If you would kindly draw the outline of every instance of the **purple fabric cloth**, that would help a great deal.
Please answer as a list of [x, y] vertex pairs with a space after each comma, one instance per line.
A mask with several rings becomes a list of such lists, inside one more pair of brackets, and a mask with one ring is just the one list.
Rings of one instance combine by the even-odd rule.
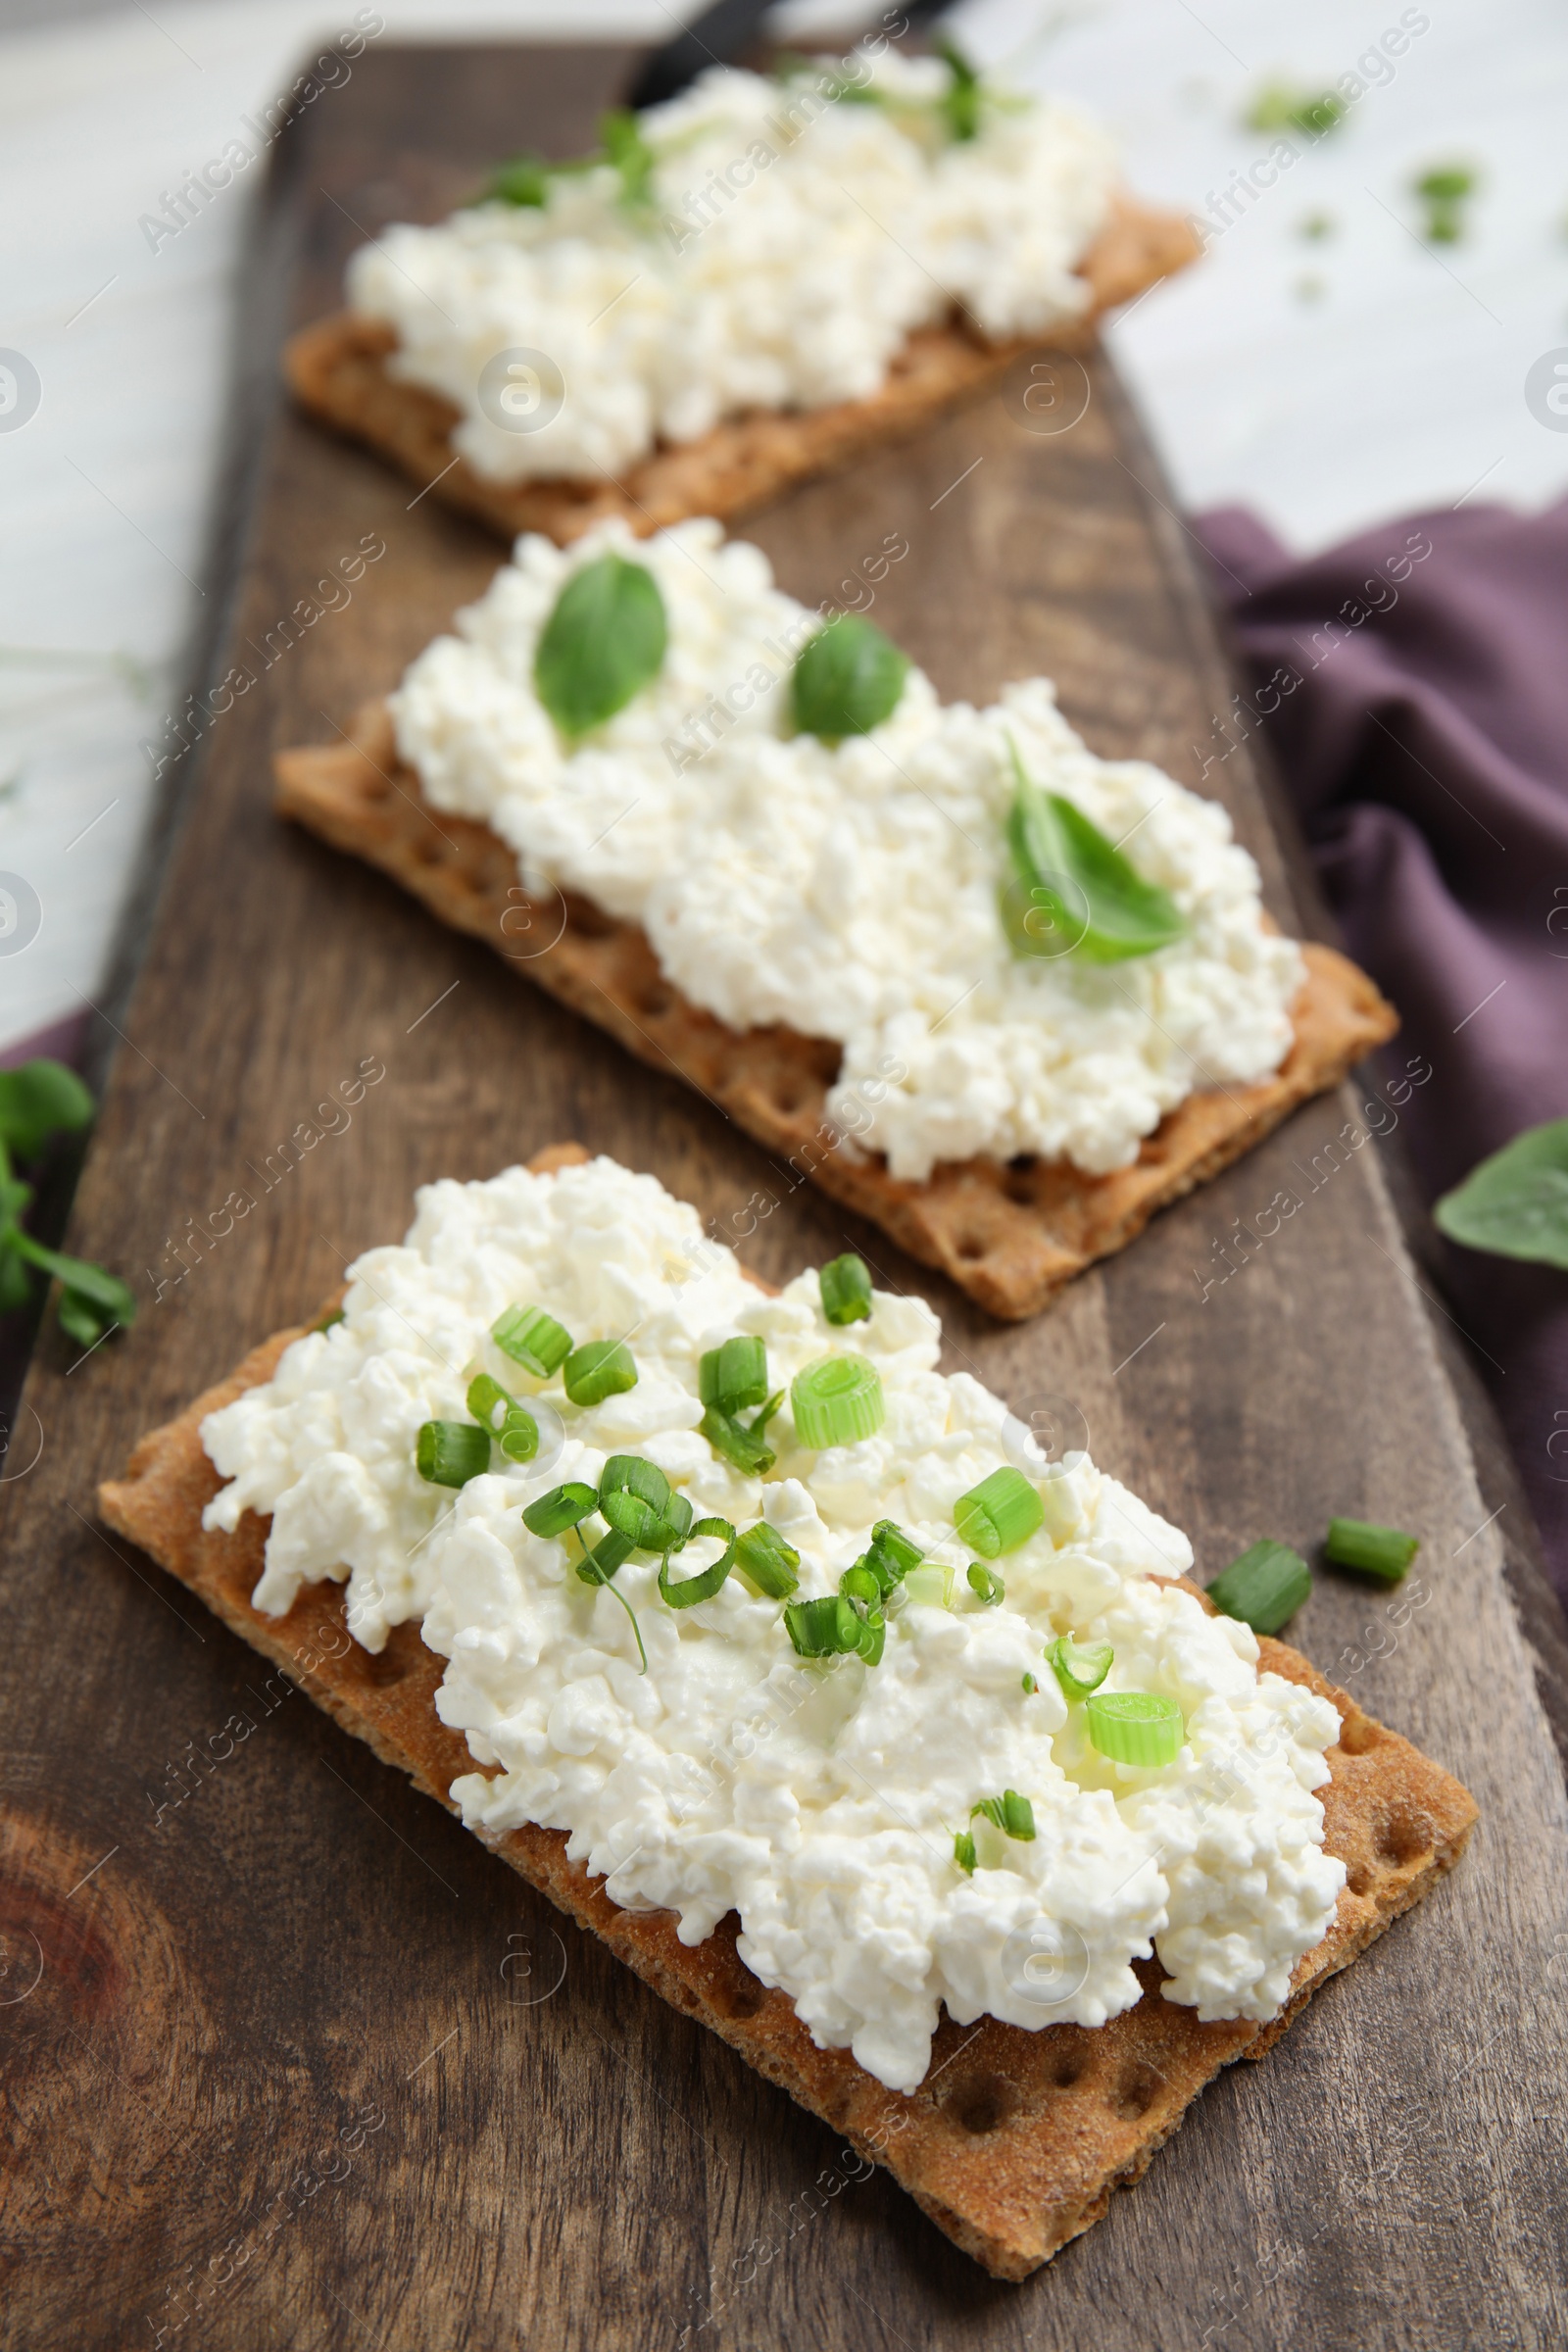
[[[1405, 1134], [1429, 1202], [1520, 1130], [1568, 1112], [1568, 502], [1528, 518], [1496, 507], [1417, 515], [1375, 529], [1308, 562], [1293, 560], [1246, 511], [1218, 510], [1200, 521], [1251, 684], [1228, 729], [1259, 730], [1287, 783], [1350, 952], [1399, 1007], [1404, 1028], [1390, 1056], [1426, 1055], [1435, 1074], [1406, 1103]], [[1568, 1274], [1439, 1243], [1449, 1306], [1473, 1345], [1519, 1462], [1559, 1595], [1568, 1603]]]

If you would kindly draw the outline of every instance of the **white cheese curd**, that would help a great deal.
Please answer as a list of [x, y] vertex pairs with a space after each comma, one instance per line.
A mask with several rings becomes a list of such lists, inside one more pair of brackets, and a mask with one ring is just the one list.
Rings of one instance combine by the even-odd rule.
[[[938, 2015], [1098, 2026], [1141, 1997], [1133, 1960], [1158, 1953], [1167, 1995], [1206, 2019], [1276, 2014], [1297, 1962], [1327, 1930], [1345, 1870], [1323, 1851], [1324, 1751], [1339, 1735], [1334, 1707], [1258, 1667], [1253, 1636], [1160, 1580], [1191, 1565], [1190, 1544], [1080, 1453], [1052, 1471], [1000, 1401], [969, 1376], [936, 1371], [941, 1328], [925, 1303], [877, 1292], [869, 1320], [838, 1330], [824, 1320], [814, 1274], [766, 1297], [656, 1182], [603, 1158], [545, 1177], [514, 1168], [488, 1182], [426, 1187], [406, 1245], [370, 1250], [353, 1267], [341, 1324], [294, 1343], [270, 1381], [206, 1419], [202, 1443], [225, 1481], [204, 1523], [232, 1531], [247, 1508], [272, 1517], [256, 1605], [286, 1613], [303, 1581], [348, 1577], [348, 1624], [368, 1649], [411, 1617], [446, 1664], [436, 1706], [466, 1739], [477, 1769], [453, 1784], [466, 1824], [491, 1839], [528, 1821], [556, 1828], [620, 1905], [671, 1909], [689, 1944], [737, 1912], [740, 1955], [764, 1983], [784, 1989], [821, 2046], [847, 2046], [883, 2083], [909, 2091], [925, 2075]], [[657, 1462], [696, 1510], [747, 1528], [764, 1516], [800, 1553], [799, 1598], [829, 1594], [885, 1515], [956, 1575], [950, 1606], [936, 1592], [890, 1610], [881, 1663], [800, 1660], [775, 1602], [754, 1596], [734, 1572], [711, 1600], [676, 1611], [659, 1597], [656, 1564], [629, 1560], [607, 1592], [573, 1574], [574, 1540], [540, 1540], [522, 1526], [521, 1507], [566, 1478], [596, 1483], [608, 1454], [626, 1449]], [[829, 1351], [863, 1353], [879, 1369], [887, 1415], [878, 1433], [851, 1447], [802, 1448], [786, 1403], [769, 1428], [778, 1458], [764, 1482], [733, 1471], [699, 1434], [699, 1355], [736, 1333], [761, 1336], [774, 1387]], [[477, 1477], [455, 1494], [418, 1479], [415, 1434], [426, 1417], [461, 1418], [474, 1369], [556, 1401], [564, 1438], [557, 1458]], [[1187, 1741], [1170, 1767], [1135, 1771], [1095, 1753], [1042, 1652], [1065, 1631], [1116, 1648], [1106, 1689], [1161, 1692], [1183, 1710]], [[503, 1308], [543, 1305], [578, 1340], [627, 1337], [640, 1374], [633, 1389], [586, 1410], [518, 1372], [486, 1336]], [[998, 1563], [1006, 1594], [988, 1607], [968, 1589], [954, 1501], [1010, 1458], [1046, 1484], [1048, 1526]], [[976, 1803], [1010, 1788], [1033, 1805], [1033, 1842], [974, 1823], [979, 1866], [967, 1876], [954, 1856]], [[695, 1543], [672, 1562], [678, 1576], [706, 1564]], [[644, 1675], [623, 1599], [636, 1614], [649, 1663]]]
[[[1197, 1088], [1257, 1081], [1277, 1068], [1293, 1043], [1290, 1007], [1304, 975], [1298, 948], [1264, 928], [1258, 871], [1222, 810], [1142, 760], [1099, 760], [1060, 716], [1049, 680], [1010, 684], [993, 709], [940, 704], [927, 677], [913, 668], [888, 720], [835, 745], [788, 731], [790, 669], [818, 617], [775, 587], [762, 552], [699, 519], [641, 542], [613, 524], [562, 551], [540, 536], [523, 537], [482, 599], [415, 661], [392, 702], [399, 749], [436, 807], [483, 819], [514, 850], [527, 886], [570, 888], [646, 930], [662, 970], [689, 1000], [739, 1029], [780, 1022], [844, 1048], [828, 1115], [864, 1148], [885, 1152], [893, 1175], [921, 1182], [936, 1162], [1031, 1152], [1099, 1174], [1130, 1163], [1162, 1117]], [[1015, 956], [1001, 924], [998, 890], [1010, 878], [1004, 827], [1015, 789], [1008, 739], [1036, 784], [1071, 799], [1184, 912], [1188, 934], [1157, 953], [1111, 964]], [[534, 649], [565, 581], [612, 546], [654, 573], [668, 616], [668, 648], [661, 670], [620, 711], [571, 748], [533, 691]]]
[[[911, 330], [946, 320], [956, 304], [992, 341], [1039, 334], [1084, 309], [1089, 291], [1073, 270], [1104, 219], [1113, 187], [1113, 154], [1107, 136], [1067, 106], [1009, 94], [983, 101], [978, 136], [955, 144], [941, 131], [938, 103], [951, 78], [944, 63], [888, 56], [856, 68], [891, 104], [838, 100], [721, 67], [638, 122], [657, 159], [647, 205], [627, 204], [618, 172], [608, 165], [553, 177], [543, 206], [482, 202], [434, 226], [396, 225], [353, 258], [347, 284], [352, 308], [396, 329], [395, 374], [448, 398], [463, 413], [452, 446], [488, 479], [617, 474], [660, 442], [689, 442], [737, 411], [811, 407], [871, 397]], [[481, 404], [478, 378], [489, 360], [509, 349], [543, 354], [560, 413], [535, 406], [520, 430]]]

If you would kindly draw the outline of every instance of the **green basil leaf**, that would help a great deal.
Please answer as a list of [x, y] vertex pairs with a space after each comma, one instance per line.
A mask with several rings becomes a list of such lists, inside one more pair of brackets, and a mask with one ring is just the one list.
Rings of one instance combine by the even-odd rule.
[[857, 613], [838, 613], [805, 647], [796, 662], [791, 685], [796, 728], [831, 744], [849, 735], [867, 733], [891, 714], [901, 698], [909, 665], [907, 658], [878, 627]]
[[1075, 953], [1087, 962], [1108, 963], [1153, 953], [1186, 934], [1187, 924], [1170, 894], [1142, 878], [1119, 851], [1073, 803], [1059, 795], [1043, 793], [1026, 775], [1014, 745], [1008, 742], [1017, 789], [1004, 830], [1014, 877], [1001, 894], [1003, 922], [1015, 955], [1049, 958]]
[[0, 1250], [0, 1314], [6, 1314], [17, 1310], [27, 1303], [32, 1295], [32, 1282], [26, 1262], [15, 1249], [8, 1247]]
[[1527, 1130], [1481, 1162], [1460, 1185], [1438, 1200], [1433, 1212], [1437, 1225], [1448, 1238], [1474, 1250], [1568, 1269], [1568, 1118], [1560, 1118]]
[[40, 1057], [0, 1074], [0, 1137], [20, 1160], [30, 1159], [52, 1134], [61, 1131], [76, 1132], [90, 1124], [95, 1107], [92, 1096], [76, 1074], [59, 1061]]
[[12, 1235], [11, 1247], [24, 1258], [59, 1280], [64, 1288], [59, 1316], [64, 1327], [75, 1338], [89, 1313], [97, 1315], [93, 1339], [116, 1323], [127, 1329], [135, 1322], [137, 1309], [134, 1294], [124, 1282], [94, 1263], [77, 1259], [46, 1248], [29, 1235], [18, 1232]]
[[615, 714], [661, 669], [666, 652], [667, 632], [664, 605], [657, 583], [647, 567], [610, 552], [576, 571], [564, 588], [537, 645], [533, 676], [539, 699], [564, 736], [574, 740]]

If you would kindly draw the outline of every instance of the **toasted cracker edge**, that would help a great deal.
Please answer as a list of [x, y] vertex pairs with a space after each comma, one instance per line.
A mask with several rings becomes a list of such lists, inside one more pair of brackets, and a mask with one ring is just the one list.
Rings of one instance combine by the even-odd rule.
[[[865, 2157], [885, 2165], [945, 2232], [998, 2278], [1021, 2279], [1104, 2214], [1113, 2189], [1136, 2182], [1202, 2086], [1235, 2058], [1261, 2056], [1312, 1994], [1455, 1864], [1478, 1815], [1468, 1790], [1400, 1737], [1375, 1722], [1284, 1643], [1262, 1641], [1262, 1665], [1330, 1698], [1344, 1719], [1323, 1798], [1327, 1849], [1345, 1859], [1349, 1877], [1327, 1936], [1299, 1965], [1287, 2010], [1263, 2028], [1245, 2020], [1208, 2025], [1159, 1995], [1157, 1965], [1140, 1964], [1146, 1994], [1131, 2011], [1097, 2030], [1055, 2024], [1032, 2033], [986, 2018], [974, 2029], [942, 2021], [925, 2083], [909, 2097], [886, 2090], [843, 2050], [818, 2050], [784, 1993], [763, 1987], [738, 1958], [733, 1918], [696, 1948], [680, 1943], [671, 1914], [621, 1912], [579, 1865], [566, 1862], [564, 1833], [530, 1827], [494, 1840], [494, 1849], [537, 1889], [600, 1937], [672, 2005], [708, 2026]], [[265, 1618], [249, 1601], [263, 1565], [268, 1523], [248, 1512], [233, 1536], [202, 1531], [201, 1511], [221, 1483], [200, 1445], [200, 1424], [209, 1412], [268, 1379], [304, 1325], [267, 1340], [227, 1379], [136, 1446], [122, 1480], [104, 1483], [98, 1499], [104, 1520], [197, 1594], [235, 1633], [285, 1671], [338, 1722], [452, 1811], [451, 1781], [476, 1769], [462, 1736], [440, 1723], [433, 1701], [444, 1666], [409, 1624], [372, 1657], [347, 1634], [340, 1585], [307, 1585], [284, 1619]], [[541, 1173], [588, 1156], [568, 1144], [530, 1162]]]
[[1188, 221], [1121, 195], [1079, 270], [1092, 294], [1088, 311], [1039, 338], [990, 345], [956, 324], [913, 333], [896, 358], [879, 392], [867, 400], [809, 411], [757, 412], [722, 421], [695, 442], [659, 447], [616, 482], [607, 476], [497, 483], [453, 459], [450, 441], [461, 413], [443, 398], [394, 376], [387, 364], [397, 348], [394, 329], [347, 311], [297, 331], [284, 348], [284, 372], [299, 403], [316, 417], [375, 450], [420, 486], [511, 539], [523, 531], [542, 531], [564, 545], [610, 517], [618, 517], [640, 536], [697, 514], [731, 519], [768, 503], [793, 486], [844, 466], [872, 449], [916, 435], [943, 414], [987, 392], [1026, 352], [1082, 348], [1092, 340], [1096, 318], [1195, 260], [1201, 249]]
[[430, 808], [415, 772], [399, 763], [386, 705], [362, 708], [344, 744], [283, 751], [275, 760], [277, 808], [334, 846], [380, 867], [450, 925], [486, 941], [513, 965], [655, 1067], [680, 1076], [804, 1178], [880, 1225], [909, 1255], [945, 1274], [991, 1313], [1014, 1321], [1034, 1314], [1087, 1266], [1128, 1245], [1153, 1216], [1261, 1142], [1298, 1103], [1338, 1083], [1367, 1053], [1394, 1035], [1398, 1018], [1370, 980], [1338, 952], [1311, 942], [1303, 948], [1309, 977], [1293, 1010], [1297, 1041], [1278, 1073], [1257, 1085], [1204, 1090], [1186, 1099], [1145, 1142], [1133, 1166], [1094, 1178], [1061, 1161], [1012, 1165], [986, 1158], [940, 1164], [922, 1185], [901, 1180], [827, 1123], [824, 1098], [839, 1068], [839, 1047], [779, 1027], [737, 1032], [690, 1004], [663, 977], [645, 934], [577, 898], [535, 904], [520, 889], [514, 853], [485, 826]]

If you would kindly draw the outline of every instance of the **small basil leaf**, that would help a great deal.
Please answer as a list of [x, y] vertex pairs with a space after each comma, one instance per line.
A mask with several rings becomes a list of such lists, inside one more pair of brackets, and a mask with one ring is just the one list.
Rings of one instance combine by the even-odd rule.
[[1003, 922], [1015, 955], [1050, 958], [1076, 952], [1085, 961], [1106, 963], [1152, 954], [1186, 934], [1187, 924], [1170, 894], [1146, 880], [1081, 810], [1061, 795], [1043, 793], [1025, 774], [1015, 747], [1008, 743], [1017, 787], [1004, 831], [1014, 877], [1001, 895]]
[[26, 1263], [14, 1249], [8, 1248], [0, 1251], [0, 1314], [10, 1313], [26, 1304], [32, 1295], [32, 1282]]
[[1460, 1185], [1438, 1200], [1433, 1211], [1436, 1224], [1450, 1239], [1470, 1249], [1519, 1259], [1543, 1262], [1568, 1271], [1568, 1117], [1529, 1129], [1481, 1162]]
[[667, 644], [666, 612], [657, 583], [648, 568], [610, 552], [576, 571], [564, 588], [535, 649], [534, 679], [539, 699], [564, 736], [574, 740], [619, 711], [662, 667]]
[[29, 1160], [52, 1134], [61, 1131], [79, 1131], [91, 1122], [95, 1107], [92, 1096], [76, 1074], [59, 1061], [41, 1058], [0, 1073], [0, 1137], [20, 1160]]
[[62, 1324], [76, 1337], [75, 1324], [67, 1321], [68, 1302], [73, 1315], [79, 1320], [93, 1309], [99, 1315], [94, 1337], [115, 1323], [128, 1329], [136, 1317], [136, 1300], [130, 1287], [102, 1267], [50, 1250], [25, 1233], [14, 1233], [11, 1247], [22, 1256], [61, 1282], [63, 1291], [60, 1313]]
[[900, 701], [909, 666], [907, 658], [881, 630], [858, 613], [838, 613], [805, 647], [796, 662], [791, 685], [796, 728], [831, 744], [849, 735], [867, 733], [890, 715]]

